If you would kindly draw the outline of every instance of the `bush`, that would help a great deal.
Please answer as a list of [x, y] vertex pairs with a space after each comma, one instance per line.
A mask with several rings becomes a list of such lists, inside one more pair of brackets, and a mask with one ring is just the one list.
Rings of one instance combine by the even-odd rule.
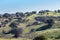
[[45, 21], [47, 18], [43, 16], [44, 17], [38, 17], [40, 16], [34, 18], [36, 21], [45, 22]]
[[60, 34], [59, 36], [54, 39], [60, 39]]
[[31, 29], [30, 32], [30, 33], [35, 31], [35, 29]]
[[30, 12], [26, 12], [25, 14], [26, 16], [30, 16], [32, 14]]
[[34, 40], [47, 40], [47, 37], [42, 35], [43, 36], [38, 36], [33, 39]]
[[17, 28], [16, 23], [11, 23], [9, 26], [12, 28]]
[[53, 19], [48, 19], [48, 21], [47, 19], [45, 23], [48, 25], [45, 25], [37, 29], [36, 30], [36, 31], [40, 31], [44, 30], [49, 29], [53, 26], [54, 22]]
[[30, 27], [32, 25], [29, 24], [25, 27]]
[[14, 28], [12, 29], [7, 32], [6, 33], [3, 29], [2, 33], [5, 34], [13, 34], [14, 36], [12, 37], [17, 38], [21, 36], [20, 34], [22, 34], [23, 30], [22, 28]]
[[21, 21], [22, 23], [22, 18], [17, 18], [18, 20], [16, 21], [20, 23]]
[[1, 25], [4, 27], [6, 27], [4, 26], [10, 22], [9, 20], [4, 20], [6, 21], [1, 22]]
[[48, 19], [48, 21], [47, 19], [45, 23], [49, 23], [47, 24], [52, 25], [54, 24], [54, 20], [52, 19]]
[[16, 17], [24, 17], [26, 16], [22, 13], [24, 12], [16, 12]]
[[35, 22], [31, 25], [39, 25], [39, 23], [37, 22]]
[[36, 11], [32, 11], [31, 14], [36, 14], [37, 12]]
[[3, 14], [4, 19], [5, 18], [7, 18], [11, 17], [11, 15], [7, 13]]

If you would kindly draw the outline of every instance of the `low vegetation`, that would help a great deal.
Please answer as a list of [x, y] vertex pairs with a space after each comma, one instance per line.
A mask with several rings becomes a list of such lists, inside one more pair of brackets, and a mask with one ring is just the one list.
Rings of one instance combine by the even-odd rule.
[[37, 13], [36, 11], [35, 11], [23, 13], [24, 12], [17, 12], [14, 14], [12, 14], [6, 13], [2, 15], [0, 13], [0, 40], [60, 40], [60, 10], [52, 11], [46, 10], [42, 10]]

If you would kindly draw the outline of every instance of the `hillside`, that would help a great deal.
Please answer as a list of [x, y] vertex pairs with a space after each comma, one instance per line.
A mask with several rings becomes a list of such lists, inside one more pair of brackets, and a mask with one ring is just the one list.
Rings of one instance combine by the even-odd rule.
[[[51, 11], [50, 12], [36, 13], [37, 12], [28, 13], [28, 12], [24, 14], [25, 13], [21, 13], [17, 12], [16, 14], [10, 14], [6, 13], [6, 14], [0, 16], [0, 40], [11, 40], [9, 39], [14, 40], [32, 40], [36, 37], [39, 36], [43, 36], [47, 37], [47, 40], [60, 40], [60, 13], [59, 12], [55, 12]], [[18, 37], [18, 35], [19, 35], [19, 36]]]

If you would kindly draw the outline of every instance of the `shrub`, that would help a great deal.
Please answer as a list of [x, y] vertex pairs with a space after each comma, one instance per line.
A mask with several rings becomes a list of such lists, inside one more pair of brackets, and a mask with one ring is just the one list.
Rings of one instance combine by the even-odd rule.
[[54, 39], [60, 39], [60, 34], [59, 36]]
[[32, 14], [30, 12], [26, 12], [25, 14], [26, 16], [30, 16]]
[[43, 36], [38, 36], [33, 39], [34, 40], [47, 40], [47, 37], [42, 35]]
[[32, 25], [29, 24], [25, 27], [30, 27]]
[[47, 23], [47, 25], [45, 25], [37, 29], [36, 30], [36, 31], [40, 31], [48, 29], [50, 29], [54, 23], [53, 19], [48, 19], [48, 21], [47, 19], [45, 23]]
[[17, 27], [15, 23], [11, 23], [9, 26], [12, 28], [17, 28]]
[[35, 22], [31, 25], [39, 25], [39, 23], [37, 22]]
[[11, 15], [7, 13], [6, 13], [2, 15], [4, 16], [2, 17], [6, 18], [11, 17]]
[[22, 13], [24, 12], [16, 12], [16, 17], [24, 17], [26, 16]]
[[44, 21], [48, 18], [43, 17], [45, 16], [41, 17], [38, 16], [38, 17], [33, 18], [37, 21], [46, 22]]
[[36, 14], [37, 12], [36, 11], [32, 11], [31, 14]]
[[30, 33], [35, 31], [35, 29], [31, 29], [30, 32]]
[[22, 22], [22, 18], [16, 18], [18, 19], [17, 22]]
[[5, 34], [13, 34], [14, 36], [12, 37], [17, 38], [21, 36], [20, 34], [22, 34], [23, 30], [22, 28], [14, 28], [12, 29], [7, 32], [6, 33], [3, 29], [2, 33]]

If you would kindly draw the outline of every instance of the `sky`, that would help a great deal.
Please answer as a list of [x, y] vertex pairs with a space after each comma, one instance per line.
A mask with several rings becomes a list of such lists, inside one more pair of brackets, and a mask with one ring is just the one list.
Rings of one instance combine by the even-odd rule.
[[56, 10], [60, 9], [60, 0], [0, 0], [0, 14], [4, 13], [8, 13], [21, 12], [28, 12], [26, 11], [30, 12], [28, 11], [34, 11], [47, 10]]

